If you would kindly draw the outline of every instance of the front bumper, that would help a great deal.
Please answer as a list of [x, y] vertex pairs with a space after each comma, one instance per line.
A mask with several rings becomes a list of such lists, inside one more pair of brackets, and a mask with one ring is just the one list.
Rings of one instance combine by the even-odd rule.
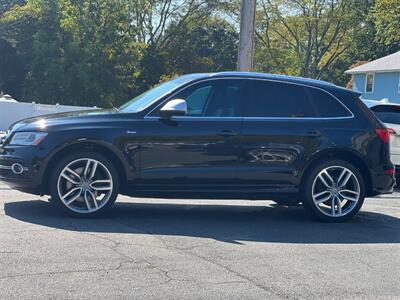
[[36, 194], [40, 194], [42, 179], [41, 165], [42, 160], [40, 155], [42, 151], [38, 147], [22, 146], [20, 147], [8, 147], [0, 148], [0, 181], [4, 182], [12, 188], [25, 192]]

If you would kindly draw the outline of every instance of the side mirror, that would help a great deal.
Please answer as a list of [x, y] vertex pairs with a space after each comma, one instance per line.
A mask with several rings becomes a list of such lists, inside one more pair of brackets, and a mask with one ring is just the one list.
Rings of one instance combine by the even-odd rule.
[[162, 117], [167, 118], [169, 118], [173, 116], [183, 116], [187, 114], [187, 104], [185, 100], [181, 99], [175, 99], [168, 102], [160, 109], [160, 113]]

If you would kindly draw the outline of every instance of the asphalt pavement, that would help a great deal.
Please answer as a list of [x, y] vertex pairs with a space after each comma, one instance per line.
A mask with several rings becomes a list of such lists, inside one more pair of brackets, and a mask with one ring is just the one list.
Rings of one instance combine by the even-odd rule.
[[299, 207], [278, 207], [272, 201], [143, 199], [120, 196], [110, 216], [102, 219], [76, 219], [65, 216], [55, 209], [46, 199], [14, 191], [0, 184], [0, 299], [371, 299], [400, 299], [400, 193], [367, 199], [360, 214], [350, 222], [339, 224], [320, 223], [313, 220]]

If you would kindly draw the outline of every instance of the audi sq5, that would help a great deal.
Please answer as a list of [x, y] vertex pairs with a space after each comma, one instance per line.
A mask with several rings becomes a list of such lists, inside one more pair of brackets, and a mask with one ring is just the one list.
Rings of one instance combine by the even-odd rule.
[[84, 111], [51, 115], [23, 120], [13, 125], [0, 140], [0, 179], [15, 189], [34, 194], [47, 195], [58, 207], [75, 216], [97, 216], [110, 209], [119, 194], [146, 197], [257, 199], [268, 199], [284, 204], [302, 204], [314, 217], [331, 222], [340, 222], [350, 219], [360, 210], [365, 197], [392, 192], [395, 182], [394, 166], [391, 162], [389, 148], [390, 132], [362, 102], [357, 93], [326, 82], [295, 77], [255, 73], [225, 72], [221, 73], [185, 75], [161, 84], [131, 100], [117, 109]]

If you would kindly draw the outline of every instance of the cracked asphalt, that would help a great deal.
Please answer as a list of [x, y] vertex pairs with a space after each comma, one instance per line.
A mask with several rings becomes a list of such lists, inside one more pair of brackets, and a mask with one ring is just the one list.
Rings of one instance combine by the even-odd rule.
[[307, 216], [301, 207], [278, 207], [269, 201], [215, 200], [169, 200], [120, 197], [109, 218], [92, 220], [68, 218], [56, 211], [46, 199], [14, 191], [0, 184], [0, 299], [283, 299], [400, 299], [400, 193], [378, 198], [367, 199], [361, 212], [352, 222], [341, 224], [327, 224], [314, 221]]

